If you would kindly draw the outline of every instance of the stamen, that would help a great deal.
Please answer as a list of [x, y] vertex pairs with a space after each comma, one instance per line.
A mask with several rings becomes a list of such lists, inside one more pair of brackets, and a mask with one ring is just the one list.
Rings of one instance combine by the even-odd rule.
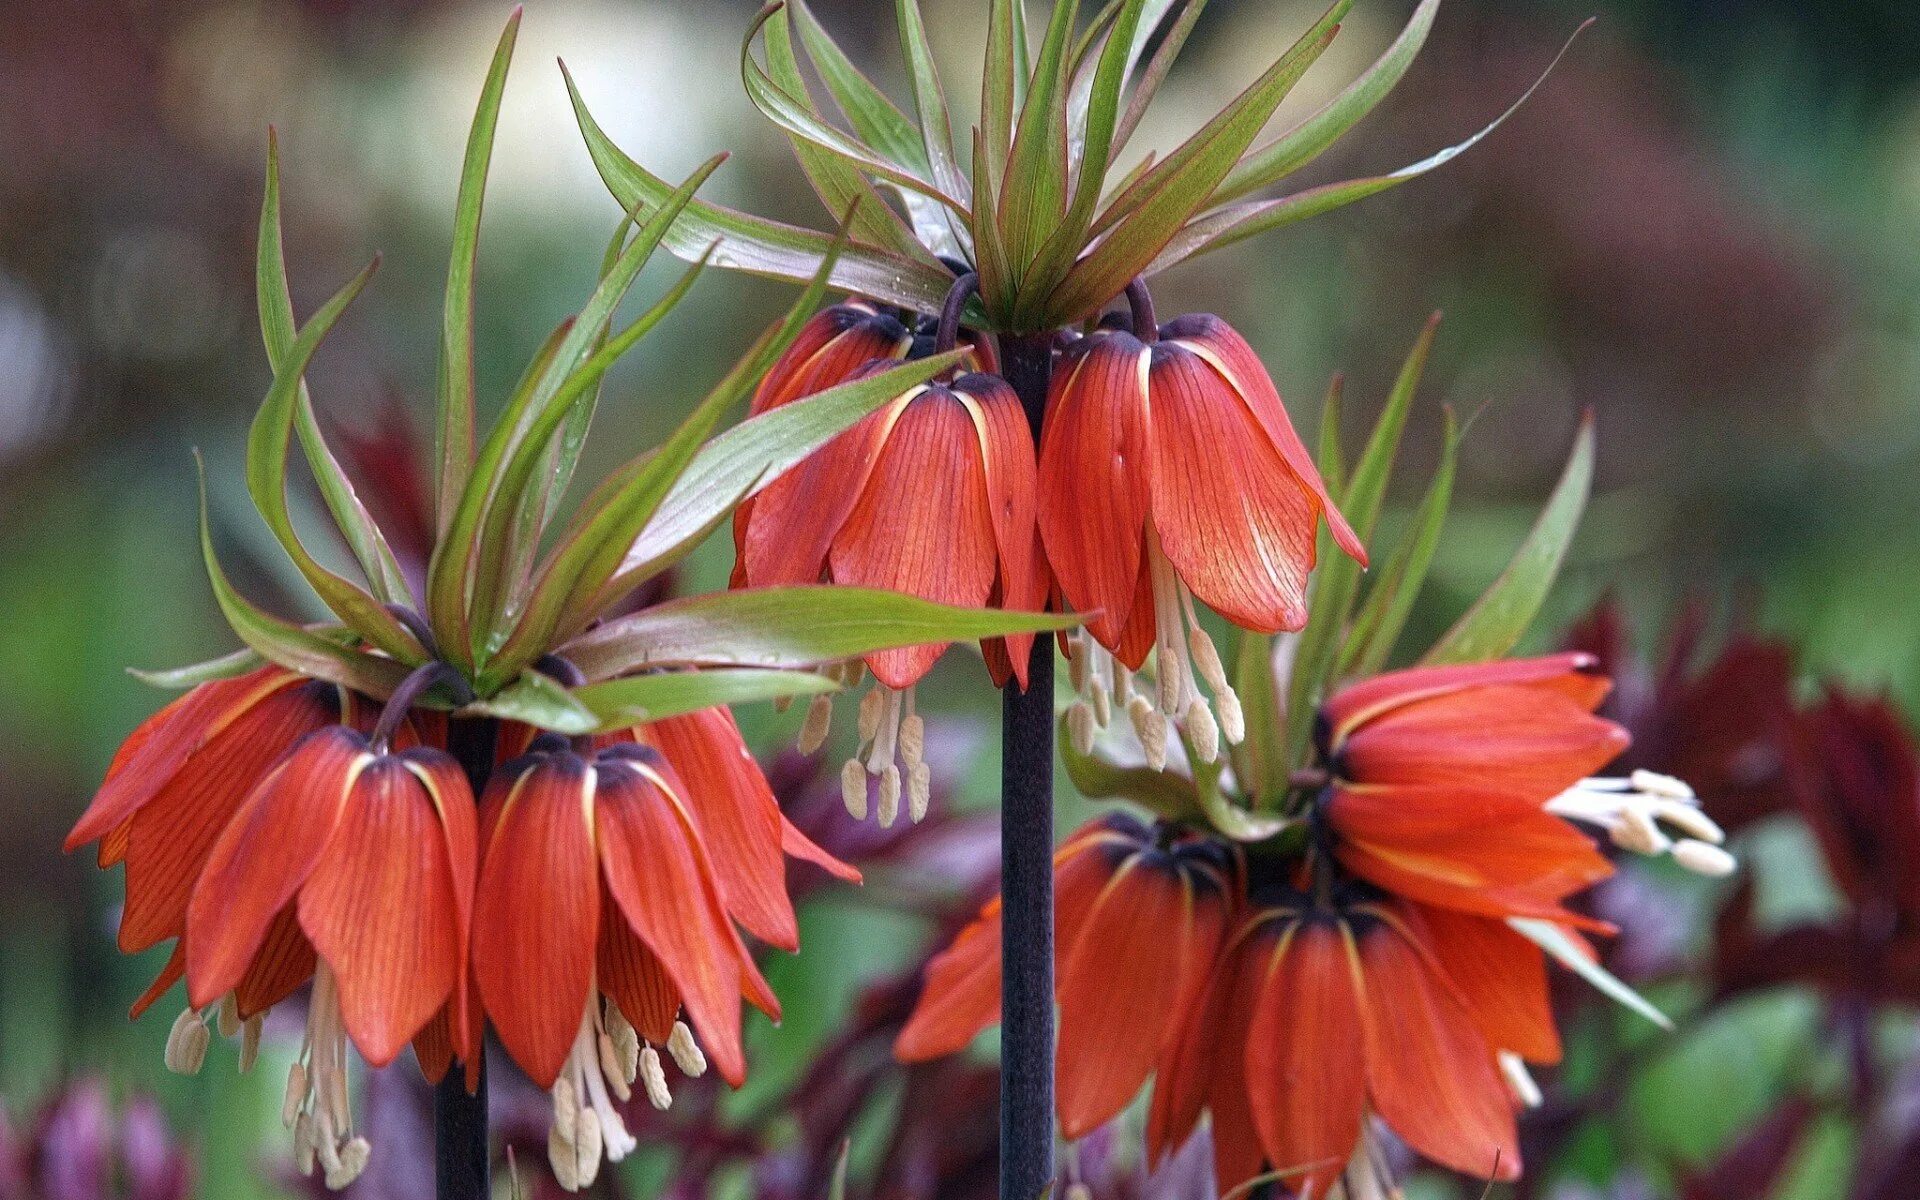
[[699, 1077], [707, 1070], [707, 1062], [690, 1029], [685, 1022], [676, 1020], [667, 1043], [668, 1050], [681, 1071], [690, 1077]]
[[257, 1060], [260, 1047], [263, 1023], [263, 1014], [256, 1014], [242, 1023], [242, 1042], [239, 1060], [239, 1069], [242, 1074], [250, 1072]]
[[841, 784], [843, 802], [850, 816], [857, 821], [864, 821], [868, 811], [868, 789], [866, 772], [858, 759], [851, 759], [842, 765]]
[[1543, 1093], [1531, 1075], [1523, 1059], [1514, 1052], [1502, 1050], [1497, 1053], [1497, 1060], [1504, 1079], [1513, 1096], [1522, 1106], [1530, 1109], [1540, 1107], [1544, 1100]]
[[898, 766], [890, 762], [884, 767], [879, 776], [880, 782], [878, 790], [877, 817], [882, 828], [891, 828], [897, 820], [902, 792], [902, 779]]
[[181, 1012], [171, 1028], [165, 1047], [163, 1060], [167, 1068], [174, 1073], [189, 1076], [197, 1074], [202, 1068], [211, 1038], [203, 1015], [190, 1007]]
[[1734, 856], [1719, 846], [1690, 838], [1679, 840], [1674, 844], [1670, 853], [1676, 863], [1694, 873], [1710, 877], [1725, 877], [1737, 871], [1738, 863]]
[[638, 1147], [614, 1104], [614, 1097], [626, 1102], [636, 1075], [644, 1077], [646, 1060], [652, 1049], [640, 1050], [638, 1034], [613, 1002], [595, 989], [591, 991], [574, 1044], [551, 1091], [554, 1112], [548, 1139], [548, 1154], [557, 1181], [569, 1191], [590, 1187], [597, 1177], [601, 1160], [618, 1162]]
[[796, 743], [797, 749], [804, 754], [813, 754], [823, 746], [830, 732], [832, 713], [832, 703], [829, 695], [822, 694], [813, 696], [809, 704], [802, 728]]
[[648, 1046], [641, 1053], [639, 1064], [639, 1074], [649, 1101], [656, 1110], [665, 1111], [670, 1108], [672, 1100], [659, 1054], [652, 1046]]
[[1091, 754], [1096, 736], [1096, 724], [1094, 709], [1086, 701], [1076, 701], [1067, 709], [1066, 720], [1070, 741], [1077, 752], [1084, 756]]
[[[283, 1123], [293, 1129], [296, 1164], [304, 1176], [312, 1173], [317, 1160], [328, 1188], [338, 1190], [351, 1184], [364, 1170], [370, 1159], [370, 1144], [354, 1134], [348, 1091], [346, 1037], [334, 973], [323, 960], [317, 965], [308, 1010], [307, 1028], [299, 1059], [290, 1067], [281, 1113]], [[257, 1017], [246, 1024], [254, 1028]]]
[[1142, 695], [1136, 694], [1128, 702], [1128, 711], [1135, 733], [1143, 748], [1149, 766], [1156, 770], [1163, 770], [1167, 762], [1168, 731], [1166, 718]]
[[237, 1000], [234, 993], [229, 993], [220, 999], [218, 1007], [217, 1028], [221, 1038], [231, 1039], [239, 1032], [241, 1023], [238, 1015]]
[[1184, 718], [1184, 727], [1193, 744], [1195, 752], [1201, 761], [1211, 763], [1218, 758], [1220, 731], [1212, 712], [1203, 699], [1196, 695], [1188, 705]]
[[913, 765], [909, 773], [908, 780], [909, 815], [912, 823], [917, 824], [925, 819], [930, 805], [931, 791], [931, 776], [929, 764], [921, 762]]
[[863, 745], [873, 742], [877, 736], [886, 705], [886, 698], [881, 688], [876, 687], [869, 690], [862, 696], [858, 713], [858, 726], [859, 740]]
[[[1725, 876], [1738, 868], [1735, 858], [1721, 847], [1725, 834], [1701, 809], [1692, 789], [1681, 780], [1652, 771], [1638, 770], [1626, 778], [1598, 777], [1585, 779], [1547, 803], [1547, 810], [1564, 818], [1601, 828], [1619, 848], [1646, 855], [1668, 855], [1682, 868], [1705, 876]], [[1673, 837], [1668, 827], [1683, 836]]]

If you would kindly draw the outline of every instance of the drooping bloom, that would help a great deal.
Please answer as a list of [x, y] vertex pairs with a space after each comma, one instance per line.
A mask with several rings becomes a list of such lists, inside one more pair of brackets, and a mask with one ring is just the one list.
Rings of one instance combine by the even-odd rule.
[[220, 1004], [245, 1022], [285, 998], [310, 978], [314, 981], [302, 1057], [290, 1074], [282, 1116], [295, 1131], [296, 1153], [305, 1172], [317, 1158], [331, 1187], [345, 1186], [365, 1166], [369, 1145], [354, 1133], [346, 1086], [348, 1039], [371, 1065], [384, 1066], [434, 1022], [465, 1060], [474, 1061], [477, 1032], [467, 1000], [469, 930], [476, 859], [475, 803], [464, 772], [445, 751], [418, 745], [391, 751], [384, 736], [333, 725], [305, 736], [259, 783], [216, 840], [194, 887], [187, 913], [184, 942], [190, 1012]]
[[[1237, 743], [1245, 733], [1240, 708], [1193, 606], [1196, 598], [1242, 628], [1268, 633], [1301, 629], [1307, 620], [1306, 589], [1323, 516], [1339, 548], [1364, 564], [1365, 548], [1335, 506], [1262, 364], [1244, 339], [1217, 317], [1191, 314], [1159, 327], [1159, 340], [1148, 343], [1124, 331], [1102, 330], [1069, 346], [1055, 366], [1040, 454], [1039, 524], [1049, 564], [1069, 608], [1089, 615], [1086, 631], [1115, 660], [1075, 672], [1089, 701], [1113, 688], [1112, 674], [1139, 670], [1149, 652], [1157, 650], [1155, 701], [1125, 699], [1151, 757], [1163, 762], [1167, 722], [1181, 725], [1209, 758], [1221, 732]], [[1216, 719], [1196, 684], [1203, 679], [1220, 711]]]
[[[953, 380], [917, 386], [848, 430], [755, 497], [750, 513], [736, 525], [737, 583], [759, 586], [826, 582], [899, 591], [948, 605], [1036, 610], [1045, 604], [1047, 585], [1034, 526], [1035, 470], [1031, 433], [1019, 398], [1001, 378], [971, 372]], [[904, 793], [914, 820], [923, 816], [931, 785], [923, 757], [924, 727], [915, 710], [914, 687], [947, 647], [939, 643], [870, 653], [864, 661], [880, 685], [863, 698], [860, 716], [861, 753], [843, 771], [843, 795], [857, 818], [866, 816], [867, 774], [879, 778], [879, 819], [891, 825]], [[996, 679], [1017, 678], [1024, 686], [1029, 634], [987, 648]], [[811, 714], [803, 746], [814, 749], [826, 733], [827, 703], [822, 697]]]
[[1285, 1172], [1285, 1184], [1299, 1200], [1321, 1200], [1356, 1157], [1367, 1154], [1369, 1117], [1377, 1118], [1414, 1149], [1435, 1162], [1476, 1177], [1514, 1179], [1521, 1170], [1511, 1086], [1503, 1079], [1495, 1049], [1504, 1042], [1525, 1041], [1556, 1046], [1538, 950], [1502, 925], [1374, 894], [1363, 886], [1318, 900], [1280, 886], [1262, 889], [1257, 904], [1233, 933], [1197, 1015], [1159, 1076], [1148, 1121], [1149, 1153], [1156, 1160], [1184, 1144], [1204, 1108], [1211, 1112], [1217, 1182], [1224, 1191], [1268, 1171]]
[[[1090, 823], [1062, 845], [1055, 855], [1057, 985], [1060, 1033], [1057, 1051], [1058, 1103], [1063, 1134], [1075, 1140], [1091, 1132], [1125, 1108], [1192, 1019], [1232, 915], [1237, 877], [1232, 853], [1214, 840], [1150, 829], [1128, 815], [1115, 813]], [[902, 1061], [917, 1062], [956, 1052], [1000, 1017], [1001, 912], [997, 897], [929, 966], [922, 998], [894, 1047]]]
[[[776, 1018], [780, 1007], [736, 930], [710, 840], [724, 844], [695, 813], [674, 764], [654, 746], [612, 738], [581, 754], [551, 736], [537, 738], [528, 754], [495, 770], [481, 812], [483, 852], [475, 914], [474, 971], [480, 995], [502, 1043], [531, 1078], [554, 1094], [554, 1119], [548, 1152], [558, 1178], [570, 1189], [592, 1183], [602, 1157], [617, 1162], [636, 1146], [609, 1097], [625, 1098], [637, 1077], [657, 1108], [670, 1101], [658, 1047], [665, 1047], [687, 1074], [700, 1074], [710, 1053], [722, 1076], [737, 1086], [746, 1075], [740, 1030], [742, 996]], [[692, 1030], [677, 1020], [684, 1007]]]

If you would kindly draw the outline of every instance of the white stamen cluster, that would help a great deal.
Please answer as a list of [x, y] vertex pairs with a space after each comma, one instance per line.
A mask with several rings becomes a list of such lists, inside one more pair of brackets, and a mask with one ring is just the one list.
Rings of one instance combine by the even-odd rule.
[[841, 767], [842, 800], [855, 820], [865, 820], [868, 810], [868, 778], [878, 778], [876, 815], [881, 826], [890, 828], [897, 821], [904, 793], [911, 821], [918, 824], [926, 815], [931, 794], [930, 769], [925, 761], [925, 725], [915, 710], [915, 687], [897, 691], [877, 683], [862, 696], [858, 717], [859, 751]]
[[239, 1017], [237, 998], [230, 993], [216, 1005], [197, 1011], [189, 1007], [180, 1013], [170, 1030], [163, 1055], [166, 1067], [177, 1074], [194, 1075], [202, 1068], [211, 1040], [210, 1020], [224, 1038], [241, 1037], [239, 1069], [242, 1073], [250, 1071], [258, 1056], [262, 1024], [262, 1013], [243, 1020]]
[[1200, 622], [1192, 595], [1150, 533], [1146, 552], [1155, 603], [1155, 680], [1150, 694], [1136, 687], [1134, 674], [1083, 632], [1071, 637], [1070, 676], [1078, 697], [1065, 714], [1069, 736], [1082, 755], [1090, 752], [1099, 731], [1109, 726], [1115, 708], [1124, 710], [1150, 766], [1159, 771], [1166, 767], [1169, 738], [1175, 728], [1184, 734], [1200, 762], [1216, 761], [1223, 740], [1236, 745], [1245, 738], [1245, 719], [1239, 697], [1229, 681], [1216, 646]]
[[[557, 1182], [570, 1193], [593, 1185], [602, 1161], [619, 1162], [638, 1146], [613, 1103], [629, 1101], [636, 1082], [656, 1110], [667, 1110], [672, 1101], [659, 1050], [644, 1041], [610, 998], [604, 996], [592, 990], [575, 1043], [552, 1089], [553, 1119], [548, 1138], [548, 1156]], [[696, 1077], [705, 1071], [706, 1061], [683, 1022], [676, 1022], [667, 1049], [683, 1073]]]
[[318, 1164], [327, 1187], [335, 1191], [350, 1185], [364, 1170], [370, 1158], [370, 1146], [366, 1139], [355, 1135], [348, 1095], [347, 1043], [336, 982], [330, 968], [323, 961], [317, 965], [308, 1012], [307, 1027], [299, 1057], [289, 1071], [281, 1115], [283, 1124], [293, 1131], [296, 1168], [304, 1175], [311, 1175]]
[[1544, 1101], [1543, 1093], [1531, 1074], [1524, 1060], [1515, 1052], [1500, 1049], [1496, 1055], [1498, 1066], [1510, 1092], [1518, 1103], [1527, 1109], [1538, 1108]]
[[1703, 812], [1692, 789], [1681, 780], [1652, 771], [1636, 770], [1627, 778], [1601, 777], [1585, 779], [1547, 803], [1547, 810], [1562, 817], [1604, 829], [1613, 843], [1623, 849], [1648, 856], [1668, 855], [1684, 869], [1707, 876], [1726, 876], [1738, 868], [1735, 858], [1723, 848], [1724, 831]]

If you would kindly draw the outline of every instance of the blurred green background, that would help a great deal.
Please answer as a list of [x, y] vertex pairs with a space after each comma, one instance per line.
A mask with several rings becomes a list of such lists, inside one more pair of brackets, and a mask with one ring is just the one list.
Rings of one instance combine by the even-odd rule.
[[[1471, 154], [1405, 189], [1189, 265], [1157, 287], [1161, 313], [1211, 309], [1235, 322], [1262, 353], [1305, 429], [1330, 375], [1345, 370], [1355, 438], [1429, 310], [1447, 313], [1402, 480], [1410, 491], [1434, 454], [1441, 402], [1474, 414], [1453, 521], [1423, 607], [1436, 630], [1498, 569], [1557, 470], [1582, 407], [1598, 413], [1600, 490], [1551, 615], [1560, 624], [1611, 588], [1648, 629], [1689, 595], [1733, 599], [1804, 650], [1806, 667], [1920, 701], [1920, 481], [1920, 10], [1894, 0], [1796, 4], [1788, 0], [1447, 0], [1429, 48], [1398, 94], [1313, 171], [1313, 181], [1400, 166], [1464, 136], [1506, 106], [1584, 16], [1601, 18], [1526, 109]], [[304, 313], [378, 248], [386, 265], [309, 376], [338, 437], [378, 437], [429, 393], [452, 198], [466, 122], [504, 6], [439, 0], [8, 0], [0, 9], [0, 891], [0, 1099], [19, 1122], [77, 1071], [161, 1095], [212, 1197], [271, 1195], [277, 1077], [236, 1080], [220, 1053], [197, 1080], [168, 1079], [159, 1064], [170, 1008], [129, 1027], [124, 1010], [160, 961], [122, 961], [111, 941], [120, 880], [57, 850], [121, 737], [160, 700], [121, 668], [176, 665], [229, 649], [195, 554], [191, 446], [209, 456], [217, 534], [242, 587], [292, 613], [298, 594], [239, 486], [242, 432], [270, 377], [254, 327], [251, 256], [267, 125], [280, 131], [295, 304]], [[645, 0], [533, 0], [508, 91], [482, 240], [479, 380], [498, 400], [547, 330], [584, 296], [617, 213], [578, 142], [553, 57], [564, 57], [612, 137], [650, 169], [676, 179], [717, 148], [735, 151], [708, 196], [809, 225], [825, 221], [779, 138], [739, 93], [737, 43], [756, 5]], [[791, 289], [714, 272], [609, 385], [596, 441], [602, 467], [657, 438], [786, 301]], [[779, 968], [794, 1021], [755, 1031], [770, 1072], [789, 1071], [835, 1022], [855, 979], [912, 956], [916, 928], [835, 900], [808, 918], [819, 951]], [[1254, 76], [1318, 11], [1300, 0], [1214, 0], [1135, 147], [1169, 146]], [[1771, 1045], [1744, 1027], [1732, 1046], [1693, 1052], [1721, 1072], [1669, 1068], [1654, 1149], [1702, 1156], [1732, 1133], [1699, 1103], [1753, 1083]], [[1286, 111], [1307, 112], [1379, 52], [1407, 17], [1408, 0], [1364, 0]], [[899, 94], [890, 3], [814, 0], [822, 19]], [[970, 97], [984, 31], [981, 0], [926, 0], [952, 95]], [[956, 722], [991, 723], [993, 699], [976, 672], [947, 669], [936, 704]], [[722, 586], [729, 550], [715, 543], [695, 561], [684, 586]], [[1844, 1196], [1841, 1173], [1807, 1169], [1796, 1196]], [[1755, 1029], [1792, 1043], [1791, 997]], [[791, 735], [795, 717], [751, 719], [769, 746]]]

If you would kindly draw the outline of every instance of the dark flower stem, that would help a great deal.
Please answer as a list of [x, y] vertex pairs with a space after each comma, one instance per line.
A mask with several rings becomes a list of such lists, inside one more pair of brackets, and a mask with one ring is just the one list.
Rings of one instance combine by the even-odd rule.
[[1150, 345], [1158, 340], [1158, 325], [1152, 298], [1144, 279], [1136, 277], [1126, 288], [1125, 293], [1130, 309], [1134, 336], [1141, 341]]
[[[436, 1200], [488, 1200], [491, 1194], [490, 1144], [488, 1130], [487, 1093], [483, 1037], [475, 1091], [469, 1094], [462, 1065], [455, 1063], [436, 1087], [434, 1101]], [[483, 794], [493, 766], [497, 737], [497, 722], [490, 718], [453, 718], [448, 723], [448, 748], [466, 772], [476, 799]]]
[[[1003, 690], [1002, 840], [1003, 946], [1000, 1135], [1000, 1200], [1038, 1200], [1053, 1182], [1054, 1044], [1053, 846], [1054, 652], [1051, 636], [1041, 634], [1032, 641], [1026, 690], [1011, 680]], [[1052, 335], [1002, 340], [1002, 366], [1005, 377], [1021, 399], [1037, 444], [1051, 371]]]

